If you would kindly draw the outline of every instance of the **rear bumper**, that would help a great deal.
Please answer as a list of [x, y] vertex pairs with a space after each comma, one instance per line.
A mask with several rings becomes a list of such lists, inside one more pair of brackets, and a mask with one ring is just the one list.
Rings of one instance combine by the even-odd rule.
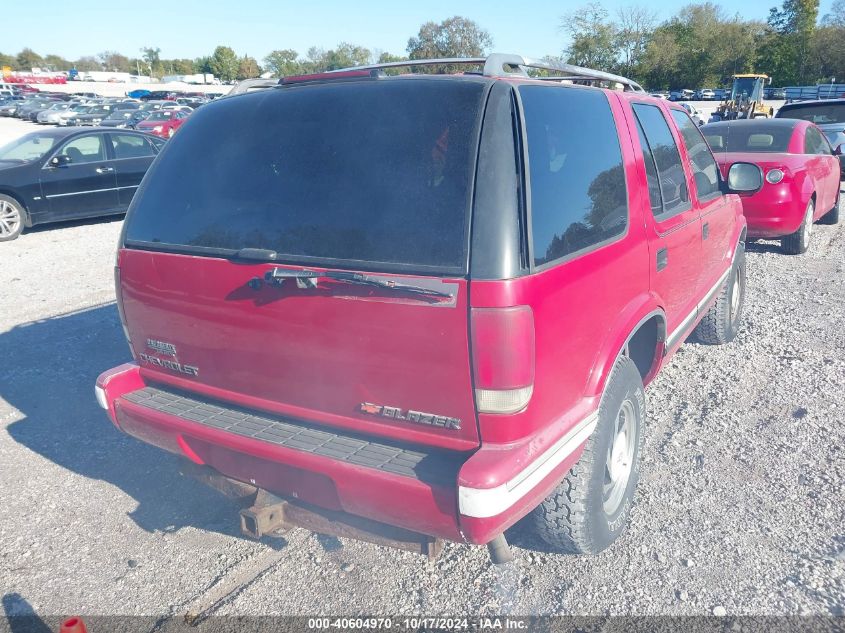
[[794, 233], [800, 227], [806, 208], [806, 203], [795, 197], [786, 189], [777, 195], [760, 196], [760, 194], [743, 199], [743, 211], [747, 221], [749, 237], [774, 238], [785, 236]]
[[480, 544], [489, 542], [539, 504], [579, 457], [584, 443], [596, 425], [596, 415], [589, 415], [560, 434], [563, 424], [546, 426], [541, 433], [510, 445], [485, 445], [472, 454], [446, 451], [422, 453], [420, 445], [402, 446], [379, 439], [341, 434], [333, 429], [203, 400], [194, 394], [167, 391], [145, 383], [136, 364], [127, 364], [101, 374], [94, 389], [98, 401], [119, 429], [140, 440], [212, 468], [230, 478], [329, 510], [340, 511], [435, 537]]

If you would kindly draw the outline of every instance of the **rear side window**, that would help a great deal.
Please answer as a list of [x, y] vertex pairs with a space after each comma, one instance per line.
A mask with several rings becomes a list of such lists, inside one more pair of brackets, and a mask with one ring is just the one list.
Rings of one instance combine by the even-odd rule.
[[614, 119], [606, 95], [598, 90], [539, 86], [520, 86], [520, 91], [527, 134], [530, 184], [533, 255], [535, 265], [543, 265], [609, 241], [625, 233], [628, 219], [627, 193], [620, 146]]
[[831, 153], [827, 142], [821, 133], [814, 127], [808, 127], [805, 133], [805, 154], [820, 154], [827, 155]]
[[668, 124], [659, 107], [638, 103], [632, 105], [635, 114], [641, 125], [658, 171], [662, 201], [662, 211], [654, 215], [661, 220], [691, 208], [686, 179], [677, 145]]
[[146, 157], [155, 155], [153, 148], [146, 138], [138, 135], [126, 134], [112, 134], [110, 135], [114, 152], [115, 159], [135, 158]]
[[280, 261], [341, 263], [365, 262], [369, 267], [465, 271], [468, 218], [480, 117], [488, 82], [417, 78], [303, 86], [266, 90], [225, 99], [196, 111], [190, 124], [162, 152], [134, 200], [126, 224], [125, 243], [149, 248], [161, 245], [215, 248], [225, 255], [246, 247], [275, 250]]
[[678, 126], [690, 160], [695, 181], [698, 199], [710, 198], [720, 194], [720, 184], [718, 167], [708, 145], [697, 126], [686, 113], [672, 109], [672, 115]]
[[639, 120], [636, 120], [637, 125], [638, 135], [643, 155], [647, 179], [648, 191], [652, 213], [656, 216], [662, 214], [663, 208], [662, 195], [660, 189], [660, 183], [654, 156], [646, 138]]

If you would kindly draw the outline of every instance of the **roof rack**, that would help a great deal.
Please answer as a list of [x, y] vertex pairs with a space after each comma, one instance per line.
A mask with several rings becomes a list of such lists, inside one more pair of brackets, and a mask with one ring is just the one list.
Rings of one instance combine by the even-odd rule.
[[509, 77], [518, 76], [529, 77], [527, 69], [536, 69], [560, 73], [564, 76], [544, 77], [540, 79], [556, 81], [569, 80], [573, 81], [606, 82], [620, 85], [624, 91], [644, 92], [643, 88], [636, 82], [623, 76], [564, 63], [533, 59], [518, 55], [495, 53], [485, 57], [463, 58], [447, 58], [400, 61], [358, 66], [329, 71], [325, 74], [355, 71], [374, 70], [420, 66], [445, 65], [479, 65], [483, 67], [482, 75], [489, 77]]

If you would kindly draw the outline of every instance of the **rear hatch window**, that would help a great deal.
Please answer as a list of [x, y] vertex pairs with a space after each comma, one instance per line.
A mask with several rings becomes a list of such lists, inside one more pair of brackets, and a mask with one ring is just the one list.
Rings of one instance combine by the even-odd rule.
[[467, 233], [481, 114], [489, 82], [412, 78], [395, 80], [295, 86], [262, 91], [220, 101], [197, 112], [179, 133], [179, 137], [161, 153], [134, 199], [125, 230], [125, 245], [182, 252], [229, 256], [244, 248], [275, 250], [277, 261], [368, 269], [445, 273], [465, 273], [467, 262]]

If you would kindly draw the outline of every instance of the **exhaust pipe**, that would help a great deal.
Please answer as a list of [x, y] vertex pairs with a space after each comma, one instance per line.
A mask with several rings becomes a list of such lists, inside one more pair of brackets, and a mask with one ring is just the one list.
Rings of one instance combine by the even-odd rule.
[[492, 562], [495, 565], [499, 565], [511, 562], [515, 559], [503, 533], [501, 534], [487, 544], [488, 551]]

